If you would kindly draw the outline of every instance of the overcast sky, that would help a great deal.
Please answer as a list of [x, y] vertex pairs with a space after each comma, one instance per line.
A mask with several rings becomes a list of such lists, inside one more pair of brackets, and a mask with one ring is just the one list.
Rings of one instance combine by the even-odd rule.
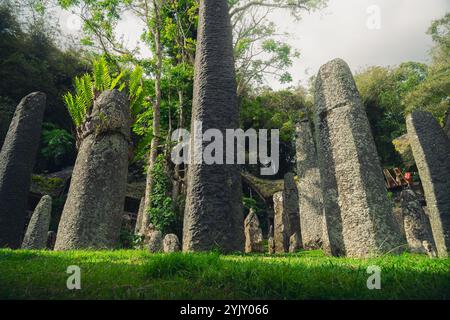
[[[316, 74], [321, 65], [334, 58], [339, 57], [347, 61], [353, 72], [372, 65], [395, 65], [405, 61], [427, 61], [427, 54], [432, 45], [431, 37], [425, 33], [433, 20], [443, 17], [445, 13], [450, 11], [450, 0], [329, 0], [329, 6], [322, 11], [304, 15], [302, 20], [298, 22], [289, 18], [281, 12], [275, 13], [273, 19], [282, 30], [289, 32], [294, 35], [289, 42], [301, 52], [300, 58], [296, 61], [291, 69], [295, 83], [301, 82], [306, 84], [309, 77]], [[275, 82], [270, 85], [279, 87]], [[377, 21], [378, 12], [380, 19]]]
[[[291, 45], [300, 51], [301, 55], [295, 62], [290, 71], [294, 79], [293, 84], [301, 83], [306, 85], [309, 77], [316, 73], [321, 65], [334, 58], [339, 57], [347, 61], [353, 72], [372, 65], [395, 65], [405, 61], [427, 61], [427, 55], [432, 45], [431, 37], [425, 34], [432, 21], [442, 17], [450, 10], [450, 0], [329, 0], [329, 6], [321, 11], [310, 13], [303, 13], [302, 20], [297, 21], [281, 10], [275, 11], [270, 18], [278, 26], [280, 31], [288, 32], [292, 36], [287, 40]], [[141, 33], [141, 27], [136, 20], [130, 16], [125, 16], [119, 27], [119, 32], [123, 34], [130, 46], [135, 45]], [[274, 80], [269, 83], [275, 90], [282, 87]], [[148, 51], [144, 51], [143, 55], [149, 55]], [[66, 20], [67, 14], [62, 17]]]

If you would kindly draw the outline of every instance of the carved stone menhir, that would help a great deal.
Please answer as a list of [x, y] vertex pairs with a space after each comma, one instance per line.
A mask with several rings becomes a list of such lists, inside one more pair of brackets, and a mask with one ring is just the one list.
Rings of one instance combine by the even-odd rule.
[[67, 200], [64, 207], [60, 222], [55, 246], [55, 250], [66, 250], [87, 248], [106, 249], [115, 247], [119, 237], [126, 190], [128, 163], [128, 148], [131, 121], [129, 103], [124, 94], [116, 90], [103, 92], [95, 101], [90, 120], [93, 130], [82, 140], [73, 173]]
[[44, 195], [41, 199], [35, 209], [28, 225], [27, 229], [22, 245], [22, 249], [28, 249], [33, 250], [46, 249], [47, 245], [47, 240], [49, 227], [50, 223], [52, 206], [52, 199], [49, 195]]
[[[187, 180], [187, 200], [184, 217], [183, 242], [183, 251], [203, 251], [218, 249], [223, 252], [244, 251], [243, 211], [241, 198], [242, 192], [240, 169], [238, 165], [225, 164], [207, 164], [202, 161], [197, 161], [202, 152], [192, 143], [190, 150], [192, 162], [188, 167]], [[193, 133], [198, 133], [197, 123], [202, 122], [202, 132], [211, 129], [218, 129], [226, 137], [226, 129], [237, 129], [239, 124], [239, 114], [233, 56], [232, 33], [227, 0], [201, 0], [199, 7], [199, 16], [193, 99], [192, 116]], [[203, 141], [203, 147], [207, 146], [210, 142]]]
[[33, 169], [41, 135], [41, 128], [45, 107], [46, 97], [44, 93], [37, 92], [24, 97], [16, 109], [0, 153], [0, 248], [4, 247], [17, 248], [21, 246], [26, 220], [27, 199], [30, 187], [32, 170]]
[[313, 250], [322, 248], [324, 229], [323, 202], [319, 169], [316, 148], [311, 130], [311, 125], [308, 120], [304, 120], [296, 125], [296, 152], [298, 183], [300, 219], [301, 231], [301, 237], [304, 248]]
[[430, 222], [436, 247], [439, 257], [448, 257], [450, 250], [450, 141], [447, 137], [437, 121], [432, 114], [427, 112], [418, 111], [408, 115], [406, 122], [408, 134], [410, 139], [412, 150], [420, 176], [426, 199]]
[[400, 229], [393, 216], [391, 203], [388, 199], [379, 159], [366, 114], [352, 75], [348, 66], [342, 59], [336, 59], [321, 67], [316, 80], [315, 109], [317, 140], [319, 161], [324, 202], [324, 210], [332, 255], [344, 255], [352, 257], [367, 257], [389, 252], [397, 252], [406, 245], [406, 239], [402, 238]]
[[260, 227], [260, 223], [258, 217], [252, 208], [244, 221], [245, 243], [245, 253], [258, 252], [264, 252], [263, 244], [263, 240], [262, 231]]
[[432, 257], [436, 256], [429, 220], [422, 207], [416, 194], [413, 190], [407, 189], [402, 191], [400, 197], [406, 237], [410, 251], [414, 253], [425, 253]]

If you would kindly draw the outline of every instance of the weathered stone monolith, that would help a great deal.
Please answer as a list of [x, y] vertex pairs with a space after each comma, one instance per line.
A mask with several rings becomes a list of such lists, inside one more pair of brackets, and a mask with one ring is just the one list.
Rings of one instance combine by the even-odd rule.
[[275, 253], [284, 253], [289, 251], [290, 232], [289, 217], [287, 212], [284, 206], [284, 192], [281, 191], [274, 194], [273, 198], [275, 215], [274, 218], [274, 231]]
[[41, 198], [32, 215], [25, 234], [24, 239], [22, 243], [22, 249], [38, 250], [47, 248], [46, 247], [49, 227], [51, 215], [52, 205], [52, 197], [46, 195]]
[[158, 253], [163, 251], [163, 237], [161, 231], [157, 230], [150, 232], [147, 238], [146, 236], [147, 247], [150, 253]]
[[288, 234], [290, 236], [296, 233], [301, 236], [300, 220], [299, 205], [298, 191], [297, 186], [295, 179], [295, 175], [290, 172], [284, 175], [284, 195], [283, 199], [284, 203], [284, 207], [289, 218], [289, 226], [290, 228]]
[[299, 204], [301, 232], [302, 243], [304, 248], [313, 250], [322, 248], [323, 236], [323, 222], [324, 218], [323, 213], [323, 201], [320, 178], [320, 174], [316, 149], [310, 123], [307, 119], [296, 125], [296, 157], [298, 180]]
[[42, 122], [45, 109], [46, 97], [44, 93], [36, 92], [23, 98], [17, 107], [12, 120], [0, 153], [0, 248], [4, 247], [17, 248], [21, 246], [26, 220], [27, 199], [29, 192], [31, 180], [31, 176], [40, 140]]
[[316, 80], [315, 95], [315, 110], [318, 153], [324, 202], [324, 209], [332, 254], [354, 257], [365, 257], [374, 256], [388, 252], [394, 252], [406, 244], [406, 239], [402, 239], [399, 227], [394, 219], [392, 212], [392, 204], [388, 198], [381, 167], [365, 110], [348, 65], [342, 59], [336, 59], [321, 67]]
[[301, 249], [302, 244], [301, 243], [301, 239], [299, 235], [299, 233], [295, 232], [297, 233], [292, 234], [290, 238], [289, 252], [292, 253], [294, 253]]
[[244, 221], [245, 245], [245, 253], [256, 252], [264, 252], [263, 244], [263, 240], [262, 231], [260, 227], [260, 223], [258, 217], [252, 208]]
[[[227, 0], [200, 0], [199, 17], [192, 114], [191, 146], [190, 151], [191, 163], [188, 167], [187, 180], [187, 200], [184, 217], [183, 244], [183, 251], [204, 251], [214, 249], [218, 249], [223, 252], [244, 251], [244, 239], [242, 198], [240, 167], [236, 164], [207, 164], [202, 159], [202, 150], [211, 143], [207, 141], [198, 141], [199, 135], [209, 129], [215, 129], [222, 133], [224, 140], [220, 139], [227, 153], [236, 154], [236, 145], [233, 152], [226, 147], [226, 129], [237, 129], [239, 124], [239, 112], [236, 91], [236, 83], [233, 56], [232, 35]], [[225, 157], [220, 150], [215, 150], [220, 153], [215, 155], [225, 161]]]
[[273, 237], [272, 236], [268, 238], [268, 253], [270, 254], [274, 254], [275, 252], [275, 241]]
[[84, 134], [84, 138], [81, 143], [73, 172], [67, 200], [64, 207], [60, 222], [55, 246], [55, 250], [64, 250], [90, 248], [103, 249], [116, 247], [120, 231], [126, 188], [128, 165], [128, 146], [130, 135], [130, 125], [131, 121], [129, 103], [124, 94], [116, 90], [103, 92], [95, 101], [88, 128], [93, 128]]
[[408, 115], [406, 122], [413, 152], [424, 190], [430, 222], [437, 251], [439, 257], [448, 257], [450, 250], [450, 145], [450, 141], [447, 137], [437, 121], [432, 114], [427, 112], [418, 111]]
[[140, 205], [139, 206], [138, 211], [135, 228], [135, 234], [142, 234], [142, 229], [141, 231], [144, 211], [145, 198], [143, 196], [140, 201]]
[[171, 253], [181, 251], [180, 244], [178, 237], [174, 234], [168, 234], [164, 237], [163, 242], [163, 252], [166, 253]]
[[[402, 191], [400, 196], [402, 212], [406, 237], [410, 251], [414, 253], [424, 253], [429, 254], [429, 251], [435, 251], [434, 248], [429, 220], [422, 207], [417, 196], [414, 191], [410, 189], [407, 189]], [[433, 249], [428, 249], [428, 245], [424, 246], [424, 242], [426, 244], [430, 244]], [[435, 255], [432, 252], [431, 255]]]

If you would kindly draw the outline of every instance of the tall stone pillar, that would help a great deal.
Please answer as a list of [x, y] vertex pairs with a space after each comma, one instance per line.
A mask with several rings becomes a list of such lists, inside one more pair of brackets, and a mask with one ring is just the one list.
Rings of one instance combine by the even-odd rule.
[[[242, 196], [240, 170], [238, 165], [226, 164], [206, 164], [201, 158], [201, 152], [194, 143], [194, 134], [203, 133], [209, 129], [217, 129], [224, 135], [223, 145], [225, 150], [226, 129], [234, 129], [238, 127], [239, 114], [237, 98], [232, 42], [232, 35], [227, 0], [201, 0], [199, 10], [199, 21], [195, 70], [192, 116], [191, 145], [190, 152], [191, 163], [188, 167], [187, 180], [187, 199], [184, 218], [183, 243], [183, 251], [205, 251], [213, 249], [218, 249], [224, 252], [243, 251], [245, 242], [244, 238]], [[203, 150], [210, 142], [201, 141], [200, 144]], [[202, 126], [201, 132], [196, 126], [199, 122]]]
[[298, 180], [299, 204], [302, 242], [305, 249], [319, 249], [322, 247], [323, 227], [323, 201], [320, 178], [320, 173], [318, 163], [316, 148], [311, 130], [311, 126], [309, 120], [304, 120], [296, 125], [296, 156]]
[[64, 207], [60, 222], [55, 246], [55, 250], [88, 249], [110, 249], [116, 246], [119, 236], [126, 192], [128, 164], [128, 148], [131, 120], [128, 100], [123, 93], [116, 90], [103, 92], [95, 101], [92, 113], [87, 126], [92, 129], [85, 134], [80, 146], [79, 151], [73, 172], [67, 200]]
[[399, 227], [394, 219], [391, 202], [388, 198], [381, 167], [365, 110], [362, 103], [349, 67], [342, 59], [336, 59], [321, 67], [316, 80], [315, 110], [318, 151], [326, 221], [332, 254], [354, 257], [367, 257], [389, 252], [394, 252], [406, 245], [406, 240], [402, 238]]
[[427, 112], [418, 111], [408, 115], [406, 122], [408, 133], [413, 153], [420, 176], [425, 194], [430, 221], [434, 239], [439, 257], [448, 257], [450, 250], [450, 141], [432, 114]]
[[30, 189], [31, 177], [40, 140], [42, 123], [45, 107], [46, 97], [44, 93], [36, 92], [23, 98], [17, 107], [12, 120], [0, 153], [0, 248], [4, 247], [17, 248], [21, 247], [25, 224], [28, 194]]

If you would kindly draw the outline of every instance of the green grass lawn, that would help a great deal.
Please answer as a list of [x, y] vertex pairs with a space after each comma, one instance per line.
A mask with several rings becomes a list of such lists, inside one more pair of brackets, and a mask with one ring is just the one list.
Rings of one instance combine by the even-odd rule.
[[[363, 260], [355, 259], [326, 257], [319, 251], [302, 252], [291, 255], [220, 255], [216, 253], [190, 254], [150, 254], [144, 251], [134, 250], [93, 252], [89, 251], [55, 252], [47, 251], [16, 251], [4, 249], [0, 251], [0, 299], [7, 299], [420, 299], [450, 299], [450, 259], [430, 259], [424, 256], [407, 254]], [[81, 290], [68, 290], [65, 283], [70, 275], [65, 272], [70, 265], [78, 265], [81, 269]], [[381, 268], [381, 290], [368, 290], [366, 283], [368, 278], [367, 267], [375, 264]]]

